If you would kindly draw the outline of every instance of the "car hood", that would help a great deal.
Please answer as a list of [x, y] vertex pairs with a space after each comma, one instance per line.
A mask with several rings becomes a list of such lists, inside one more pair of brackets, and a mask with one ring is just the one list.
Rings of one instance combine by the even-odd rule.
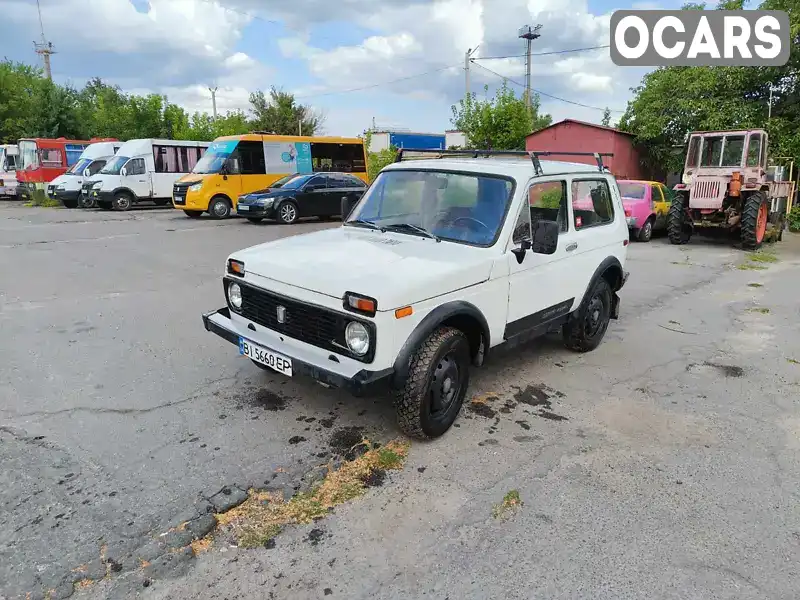
[[292, 189], [286, 190], [279, 188], [274, 188], [266, 192], [262, 192], [258, 193], [254, 192], [246, 195], [246, 199], [255, 201], [273, 198], [292, 196], [297, 190]]
[[68, 176], [66, 175], [60, 175], [55, 178], [50, 182], [46, 185], [50, 186], [54, 186], [53, 187], [66, 183]]
[[[489, 280], [494, 254], [491, 250], [415, 236], [341, 226], [337, 228], [290, 237], [256, 246], [235, 253], [230, 257], [244, 262], [246, 273], [341, 299], [347, 291], [377, 299], [379, 311], [391, 310]], [[268, 288], [268, 282], [254, 282]]]

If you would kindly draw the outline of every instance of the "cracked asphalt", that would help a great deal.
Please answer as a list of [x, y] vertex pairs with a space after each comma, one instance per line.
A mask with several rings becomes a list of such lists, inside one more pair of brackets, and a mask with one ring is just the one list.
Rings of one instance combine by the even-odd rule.
[[[621, 314], [596, 352], [577, 356], [564, 350], [556, 337], [497, 356], [472, 378], [469, 402], [455, 427], [438, 441], [414, 444], [405, 469], [314, 525], [287, 528], [270, 548], [247, 551], [219, 544], [195, 559], [184, 547], [193, 534], [210, 529], [208, 514], [234, 502], [246, 488], [270, 486], [290, 493], [308, 484], [307, 473], [337, 453], [330, 440], [342, 427], [360, 427], [371, 439], [384, 441], [398, 435], [388, 399], [361, 398], [260, 371], [202, 328], [199, 314], [223, 305], [219, 278], [228, 252], [259, 242], [331, 225], [309, 222], [293, 227], [188, 219], [176, 211], [143, 209], [124, 214], [27, 208], [0, 204], [0, 496], [0, 597], [64, 597], [117, 598], [339, 598], [796, 599], [800, 588], [800, 335], [800, 239], [793, 235], [777, 246], [779, 260], [764, 270], [738, 270], [748, 256], [724, 242], [694, 238], [687, 247], [672, 247], [663, 239], [631, 246]], [[509, 490], [518, 490], [523, 503], [502, 521], [491, 512]]]

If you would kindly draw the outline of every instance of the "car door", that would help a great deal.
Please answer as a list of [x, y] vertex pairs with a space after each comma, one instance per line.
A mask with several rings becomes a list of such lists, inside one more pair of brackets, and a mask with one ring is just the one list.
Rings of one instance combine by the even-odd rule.
[[138, 199], [145, 199], [150, 198], [152, 189], [149, 174], [147, 171], [144, 158], [133, 158], [126, 163], [125, 167], [125, 176], [123, 179], [124, 183], [132, 190]]
[[656, 215], [656, 220], [654, 224], [654, 229], [663, 229], [666, 225], [666, 221], [669, 205], [664, 187], [660, 184], [655, 183], [650, 184], [653, 209]]
[[305, 216], [319, 216], [325, 214], [326, 206], [326, 196], [328, 192], [327, 175], [316, 175], [310, 178], [296, 196], [300, 215]]
[[[535, 179], [528, 186], [525, 201], [519, 214], [507, 255], [509, 270], [509, 291], [507, 324], [504, 338], [510, 339], [539, 331], [557, 322], [571, 311], [575, 302], [575, 289], [571, 284], [571, 264], [576, 244], [574, 239], [575, 234], [570, 225], [568, 205], [568, 182], [565, 178]], [[557, 221], [560, 227], [556, 252], [550, 255], [538, 254], [528, 249], [521, 264], [511, 250], [519, 247], [523, 241], [532, 239], [531, 227], [539, 220]]]

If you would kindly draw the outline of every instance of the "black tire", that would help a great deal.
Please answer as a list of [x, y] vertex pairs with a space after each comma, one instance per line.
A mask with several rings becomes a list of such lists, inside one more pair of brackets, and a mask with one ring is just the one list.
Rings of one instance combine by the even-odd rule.
[[84, 209], [95, 208], [96, 204], [93, 198], [87, 196], [82, 194], [79, 198], [79, 207]]
[[113, 209], [117, 211], [128, 211], [133, 205], [133, 199], [129, 193], [125, 192], [118, 192], [114, 197], [112, 204]]
[[688, 213], [688, 194], [676, 194], [670, 205], [667, 217], [667, 231], [669, 240], [671, 244], [678, 245], [688, 243], [692, 233], [692, 227]]
[[66, 200], [62, 200], [62, 203], [65, 208], [72, 209], [78, 208], [78, 201], [77, 199], [73, 200], [68, 200], [64, 199]]
[[208, 211], [212, 218], [217, 219], [225, 219], [230, 217], [232, 208], [230, 202], [227, 198], [220, 196], [215, 196], [209, 204]]
[[276, 210], [276, 217], [278, 221], [284, 224], [294, 224], [299, 219], [298, 209], [295, 202], [286, 200], [280, 203]]
[[104, 210], [108, 211], [113, 209], [112, 203], [105, 201], [97, 200], [96, 202], [97, 206], [103, 210]]
[[252, 223], [257, 224], [262, 222], [263, 218], [264, 217], [248, 217], [247, 220]]
[[450, 428], [460, 412], [469, 382], [470, 350], [467, 338], [460, 330], [448, 327], [440, 327], [421, 344], [411, 359], [407, 381], [402, 389], [395, 391], [395, 405], [399, 427], [408, 436], [420, 439], [431, 439], [442, 435]]
[[188, 217], [193, 218], [200, 218], [203, 212], [204, 211], [190, 210], [184, 210], [184, 212]]
[[643, 225], [637, 232], [637, 241], [642, 242], [648, 242], [651, 240], [653, 231], [653, 218], [648, 218]]
[[588, 292], [576, 314], [572, 315], [569, 320], [563, 327], [562, 333], [565, 346], [572, 351], [581, 352], [587, 352], [595, 349], [601, 342], [607, 330], [611, 315], [612, 303], [612, 291], [608, 283], [604, 278], [600, 278]]
[[755, 192], [744, 199], [741, 223], [741, 241], [743, 250], [756, 250], [760, 248], [763, 242], [766, 230], [760, 233], [761, 236], [759, 240], [758, 223], [759, 212], [762, 206], [766, 206], [766, 210], [768, 211], [767, 201], [765, 195], [761, 192]]
[[171, 200], [167, 199], [157, 199], [159, 200], [154, 200], [155, 205], [158, 206], [166, 206], [169, 204], [171, 204]]

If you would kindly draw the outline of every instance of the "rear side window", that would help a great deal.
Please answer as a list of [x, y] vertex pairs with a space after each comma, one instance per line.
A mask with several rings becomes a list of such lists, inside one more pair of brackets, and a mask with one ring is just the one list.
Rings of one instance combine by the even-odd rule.
[[614, 222], [614, 209], [609, 186], [606, 180], [573, 180], [571, 187], [574, 223], [576, 231], [595, 226], [605, 225]]
[[531, 221], [544, 220], [554, 221], [558, 223], [560, 232], [568, 232], [568, 219], [566, 185], [566, 181], [553, 181], [533, 184], [529, 189], [529, 201]]
[[62, 167], [62, 155], [61, 150], [57, 149], [51, 149], [45, 148], [41, 150], [41, 162], [44, 167]]
[[266, 165], [263, 142], [254, 141], [240, 141], [237, 147], [239, 163], [239, 172], [243, 175], [249, 175], [266, 174]]

